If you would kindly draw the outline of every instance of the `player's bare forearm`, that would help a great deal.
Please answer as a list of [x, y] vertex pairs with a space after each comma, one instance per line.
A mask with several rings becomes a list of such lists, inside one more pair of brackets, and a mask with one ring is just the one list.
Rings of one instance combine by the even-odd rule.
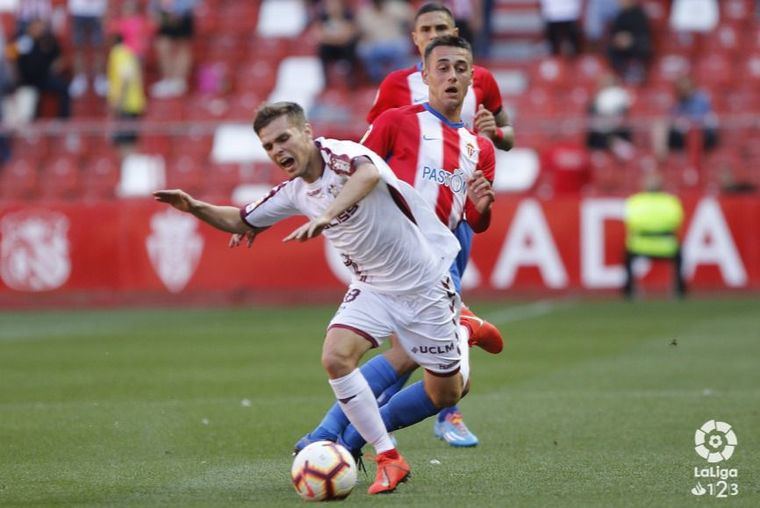
[[348, 179], [330, 206], [325, 210], [323, 214], [300, 226], [283, 239], [284, 242], [295, 241], [305, 241], [317, 236], [340, 214], [357, 203], [372, 191], [380, 180], [379, 170], [367, 158], [365, 162], [359, 162], [354, 172]]
[[334, 201], [325, 211], [322, 215], [323, 219], [331, 221], [341, 213], [356, 204], [373, 190], [380, 180], [380, 175], [376, 166], [367, 159], [366, 162], [360, 162], [358, 166], [346, 182]]
[[187, 193], [181, 190], [162, 190], [154, 192], [154, 197], [157, 201], [166, 203], [181, 211], [192, 214], [199, 219], [220, 230], [231, 233], [243, 233], [251, 229], [241, 220], [239, 209], [232, 206], [218, 206], [195, 199]]

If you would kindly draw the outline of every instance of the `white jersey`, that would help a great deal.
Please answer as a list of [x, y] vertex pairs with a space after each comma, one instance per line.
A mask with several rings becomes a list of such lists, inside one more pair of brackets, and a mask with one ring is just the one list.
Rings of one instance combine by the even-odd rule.
[[352, 286], [368, 286], [379, 291], [391, 293], [413, 293], [439, 283], [443, 274], [447, 272], [459, 249], [458, 241], [436, 217], [434, 212], [409, 185], [398, 180], [388, 165], [377, 154], [355, 142], [320, 138], [315, 141], [324, 162], [324, 172], [316, 182], [308, 183], [299, 177], [285, 182], [272, 189], [267, 196], [241, 209], [241, 217], [250, 226], [260, 228], [267, 227], [289, 216], [304, 215], [310, 219], [320, 216], [334, 200], [355, 168], [356, 158], [368, 157], [380, 172], [381, 182], [363, 199], [343, 212], [322, 232], [342, 256], [344, 264], [352, 271]]

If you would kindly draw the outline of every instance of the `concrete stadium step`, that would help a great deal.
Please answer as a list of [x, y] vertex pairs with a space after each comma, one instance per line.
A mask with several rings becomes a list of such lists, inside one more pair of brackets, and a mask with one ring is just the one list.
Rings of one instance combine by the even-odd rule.
[[544, 25], [540, 10], [540, 2], [536, 0], [497, 0], [493, 16], [493, 38], [491, 52], [493, 58], [518, 61], [531, 59], [546, 53], [544, 38]]

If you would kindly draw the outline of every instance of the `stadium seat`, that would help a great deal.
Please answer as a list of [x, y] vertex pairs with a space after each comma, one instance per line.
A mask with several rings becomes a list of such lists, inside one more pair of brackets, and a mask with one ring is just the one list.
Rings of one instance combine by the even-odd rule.
[[568, 64], [564, 59], [560, 58], [549, 57], [537, 61], [531, 66], [530, 73], [531, 87], [535, 86], [550, 87], [563, 87], [567, 83], [570, 76], [570, 72], [568, 68]]
[[600, 77], [610, 72], [610, 69], [605, 60], [599, 55], [589, 54], [585, 54], [578, 57], [572, 64], [572, 84], [583, 85], [590, 89], [594, 88], [598, 85]]
[[680, 54], [668, 53], [658, 58], [652, 67], [650, 78], [652, 84], [658, 85], [671, 83], [681, 76], [689, 73], [691, 69], [691, 65], [688, 58]]
[[120, 167], [119, 162], [116, 157], [101, 155], [90, 159], [84, 166], [84, 172], [82, 180], [83, 195], [85, 199], [94, 200], [109, 200], [114, 198], [116, 187], [119, 181]]
[[32, 131], [26, 133], [22, 132], [12, 138], [12, 153], [15, 158], [31, 159], [38, 161], [46, 157], [49, 152], [49, 141], [48, 136]]
[[40, 183], [41, 196], [48, 199], [73, 199], [81, 196], [80, 173], [81, 175], [80, 163], [77, 158], [69, 156], [54, 156], [41, 164]]
[[8, 200], [26, 200], [33, 199], [38, 197], [38, 187], [39, 181], [37, 164], [36, 159], [32, 160], [25, 158], [16, 158], [7, 163], [0, 172], [0, 198]]
[[741, 77], [741, 81], [744, 85], [754, 87], [756, 92], [760, 86], [760, 49], [742, 58], [741, 61], [741, 67], [739, 71]]
[[180, 188], [194, 195], [200, 194], [204, 188], [205, 159], [201, 159], [188, 155], [183, 155], [178, 158], [170, 161], [167, 166], [167, 187], [172, 188]]
[[735, 79], [734, 72], [734, 67], [729, 59], [722, 55], [718, 54], [714, 54], [699, 59], [696, 65], [695, 72], [696, 83], [714, 90], [723, 89], [733, 84]]

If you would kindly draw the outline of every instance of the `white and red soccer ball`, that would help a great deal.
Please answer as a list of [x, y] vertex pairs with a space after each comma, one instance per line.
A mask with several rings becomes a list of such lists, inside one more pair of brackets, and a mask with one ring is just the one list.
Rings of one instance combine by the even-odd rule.
[[300, 496], [306, 501], [325, 501], [343, 499], [351, 493], [357, 481], [357, 469], [355, 461], [349, 452], [341, 445], [328, 441], [317, 441], [307, 446], [296, 455], [291, 470], [291, 476], [294, 487]]

